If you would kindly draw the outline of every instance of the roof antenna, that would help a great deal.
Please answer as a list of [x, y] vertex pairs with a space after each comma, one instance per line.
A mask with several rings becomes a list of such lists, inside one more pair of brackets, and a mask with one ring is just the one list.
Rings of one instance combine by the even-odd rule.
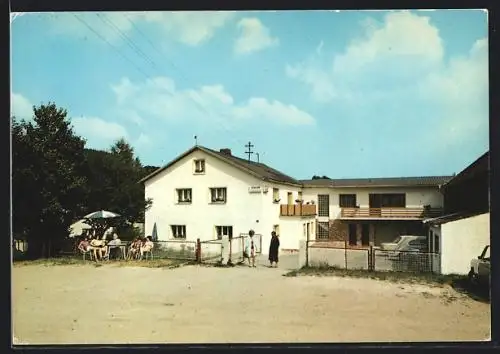
[[260, 157], [259, 153], [256, 153], [257, 159], [257, 163], [260, 163], [260, 160], [259, 155]]
[[252, 146], [253, 148], [254, 146], [249, 140], [248, 144], [245, 145], [246, 149], [247, 148], [249, 149], [244, 153], [248, 154], [248, 161], [252, 160], [251, 159], [251, 154], [252, 154], [255, 152], [251, 151]]
[[199, 145], [198, 144], [197, 135], [195, 135], [194, 138], [195, 142], [195, 146]]

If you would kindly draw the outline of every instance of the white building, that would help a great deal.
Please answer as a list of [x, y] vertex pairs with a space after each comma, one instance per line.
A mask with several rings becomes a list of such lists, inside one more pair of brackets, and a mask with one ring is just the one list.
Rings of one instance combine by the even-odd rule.
[[441, 257], [440, 268], [442, 274], [467, 274], [470, 269], [470, 261], [480, 255], [485, 246], [490, 244], [489, 180], [489, 152], [488, 151], [441, 187], [444, 196], [445, 208], [443, 216], [424, 220], [428, 228], [431, 251], [440, 253]]
[[313, 201], [318, 207], [316, 241], [329, 242], [332, 246], [360, 248], [379, 245], [384, 242], [391, 242], [398, 236], [403, 234], [420, 235], [426, 236], [427, 232], [422, 222], [425, 218], [442, 215], [443, 209], [443, 196], [440, 190], [441, 185], [450, 180], [451, 176], [432, 176], [428, 177], [371, 178], [357, 179], [326, 179], [302, 180], [304, 201]]
[[[280, 236], [280, 250], [298, 250], [300, 241], [314, 232], [314, 217], [316, 213], [314, 205], [295, 205], [295, 201], [301, 199], [301, 185], [299, 181], [261, 163], [250, 161], [233, 156], [228, 148], [217, 151], [200, 146], [195, 146], [142, 180], [145, 185], [145, 197], [153, 200], [152, 207], [145, 213], [145, 232], [150, 235], [156, 223], [158, 240], [174, 240], [201, 241], [221, 239], [223, 235], [235, 237], [252, 229], [258, 234], [262, 234], [262, 253], [267, 254], [272, 231], [275, 230]], [[291, 206], [282, 206], [285, 202]]]

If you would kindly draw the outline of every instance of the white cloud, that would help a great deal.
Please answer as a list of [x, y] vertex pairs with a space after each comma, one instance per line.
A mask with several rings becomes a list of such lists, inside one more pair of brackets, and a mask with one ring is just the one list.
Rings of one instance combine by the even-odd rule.
[[266, 48], [275, 46], [279, 44], [279, 39], [271, 36], [269, 29], [261, 23], [263, 22], [256, 18], [243, 18], [238, 23], [238, 28], [240, 32], [239, 37], [235, 40], [234, 50], [236, 54], [247, 54], [265, 49]]
[[128, 78], [124, 78], [112, 88], [116, 95], [119, 108], [133, 111], [140, 116], [147, 116], [173, 123], [180, 122], [184, 124], [205, 124], [209, 126], [222, 123], [227, 130], [240, 123], [258, 121], [262, 123], [272, 123], [290, 125], [310, 125], [315, 124], [315, 119], [309, 114], [299, 109], [295, 106], [276, 101], [271, 101], [265, 98], [254, 97], [242, 102], [235, 102], [234, 98], [228, 93], [222, 85], [206, 85], [195, 89], [179, 90], [175, 87], [173, 80], [165, 77], [159, 77], [139, 83], [132, 83]]
[[20, 94], [15, 93], [11, 93], [11, 115], [19, 119], [25, 119], [27, 120], [33, 117], [33, 106], [31, 102], [26, 98]]
[[76, 117], [70, 120], [76, 133], [86, 139], [92, 145], [100, 145], [104, 142], [110, 145], [116, 140], [120, 138], [127, 138], [128, 134], [125, 128], [121, 124], [106, 121], [100, 118], [94, 117]]
[[[129, 37], [128, 32], [134, 30], [134, 25], [141, 27], [141, 23], [147, 23], [155, 25], [157, 29], [171, 39], [190, 46], [195, 46], [207, 41], [213, 37], [217, 30], [221, 28], [235, 16], [235, 12], [223, 11], [212, 11], [208, 12], [196, 11], [178, 11], [174, 12], [112, 12], [66, 13], [50, 14], [53, 18], [52, 25], [52, 32], [59, 34], [66, 34], [83, 38], [95, 36], [85, 23], [95, 31], [108, 40], [114, 42], [121, 41], [125, 43], [119, 30]], [[75, 14], [82, 20], [77, 20]]]
[[[443, 41], [438, 30], [423, 13], [415, 14], [400, 11], [387, 14], [382, 23], [369, 19], [361, 23], [365, 35], [350, 42], [344, 50], [332, 58], [329, 66], [321, 65], [318, 56], [311, 56], [303, 62], [285, 66], [287, 76], [301, 82], [310, 88], [311, 98], [322, 103], [331, 102], [337, 106], [342, 105], [345, 112], [351, 112], [351, 116], [362, 115], [383, 109], [385, 114], [403, 117], [413, 114], [433, 123], [419, 139], [422, 143], [435, 145], [437, 141], [449, 146], [458, 146], [466, 140], [487, 141], [488, 125], [488, 66], [487, 39], [481, 39], [474, 43], [468, 55], [445, 60]], [[415, 112], [410, 107], [416, 107]]]

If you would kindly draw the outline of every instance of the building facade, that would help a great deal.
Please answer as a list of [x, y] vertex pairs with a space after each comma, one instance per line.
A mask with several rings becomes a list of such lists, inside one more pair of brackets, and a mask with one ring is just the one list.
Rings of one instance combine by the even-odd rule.
[[202, 241], [222, 239], [223, 235], [230, 237], [246, 234], [250, 229], [262, 235], [262, 252], [267, 254], [272, 230], [280, 235], [281, 250], [298, 250], [300, 239], [314, 232], [315, 206], [302, 206], [299, 202], [301, 195], [301, 183], [263, 164], [234, 157], [229, 149], [213, 150], [199, 146], [195, 146], [165, 166], [159, 169], [142, 180], [145, 186], [145, 196], [153, 200], [152, 207], [145, 213], [145, 233], [151, 234], [155, 223], [158, 240], [173, 240]]
[[450, 180], [451, 176], [438, 176], [436, 177], [379, 178], [373, 179], [348, 179], [336, 180], [328, 179], [306, 180], [302, 181], [305, 200], [317, 205], [317, 214], [316, 241], [330, 242], [332, 246], [360, 248], [361, 247], [378, 246], [382, 243], [393, 241], [397, 236], [406, 234], [413, 235], [426, 235], [427, 231], [422, 222], [425, 218], [441, 215], [443, 211], [443, 196], [440, 191], [440, 186]]

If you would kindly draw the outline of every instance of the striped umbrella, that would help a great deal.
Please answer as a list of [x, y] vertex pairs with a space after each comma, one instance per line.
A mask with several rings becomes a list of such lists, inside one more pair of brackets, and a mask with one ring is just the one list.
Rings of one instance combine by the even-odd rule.
[[119, 214], [108, 211], [102, 210], [101, 210], [89, 214], [85, 216], [84, 215], [84, 219], [100, 219], [115, 218], [120, 216]]

